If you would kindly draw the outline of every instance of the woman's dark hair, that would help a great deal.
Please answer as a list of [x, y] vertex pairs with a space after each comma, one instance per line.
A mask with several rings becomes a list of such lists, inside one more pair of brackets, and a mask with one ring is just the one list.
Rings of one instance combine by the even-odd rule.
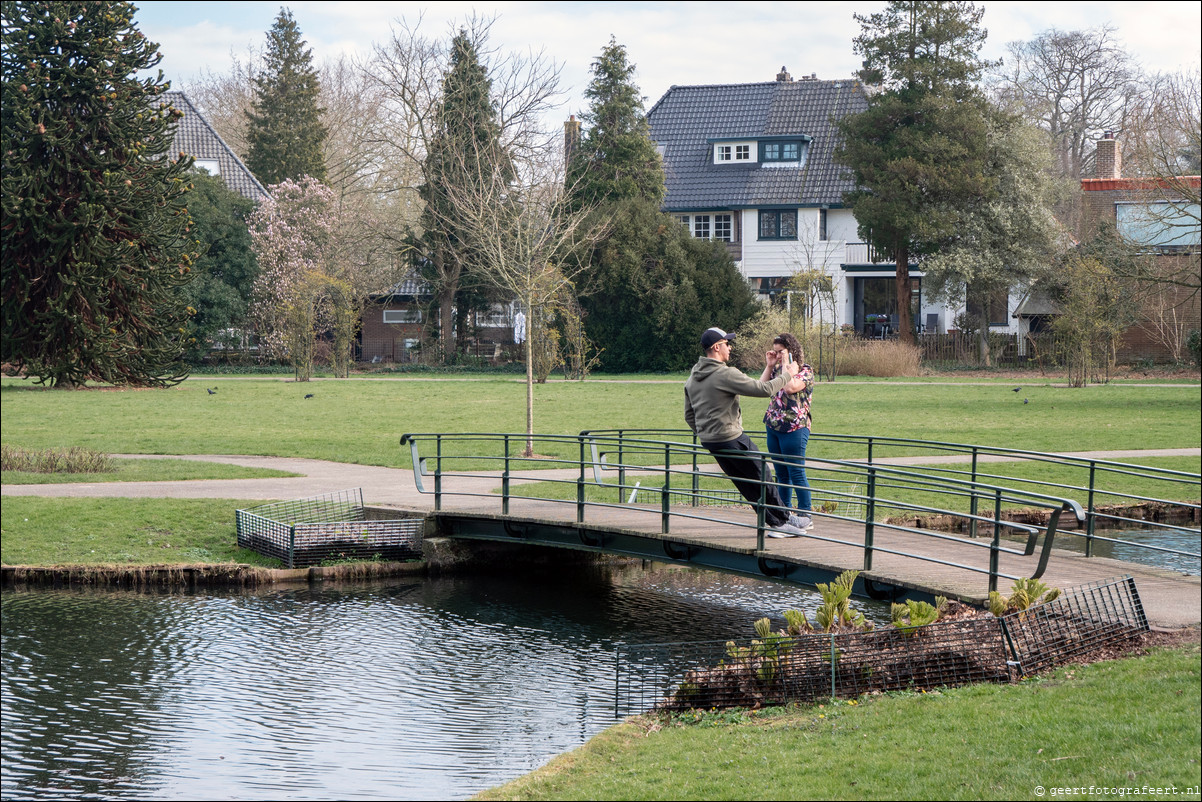
[[804, 360], [804, 356], [801, 345], [792, 333], [782, 332], [773, 339], [773, 344], [781, 345], [785, 347], [795, 361], [800, 365]]

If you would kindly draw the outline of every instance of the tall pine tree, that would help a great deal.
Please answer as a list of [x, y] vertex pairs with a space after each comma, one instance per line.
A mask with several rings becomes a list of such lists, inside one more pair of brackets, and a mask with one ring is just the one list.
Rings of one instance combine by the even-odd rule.
[[267, 35], [267, 46], [262, 67], [253, 79], [255, 96], [248, 117], [247, 139], [248, 145], [247, 166], [264, 185], [276, 184], [286, 179], [298, 180], [305, 174], [324, 182], [327, 178], [323, 151], [328, 132], [321, 120], [324, 110], [318, 106], [320, 89], [318, 75], [311, 63], [311, 50], [307, 48], [290, 10], [282, 8]]
[[589, 126], [569, 165], [568, 187], [579, 207], [592, 207], [608, 224], [609, 236], [593, 250], [588, 276], [580, 282], [586, 294], [581, 300], [588, 337], [602, 348], [600, 359], [603, 369], [615, 371], [658, 371], [687, 369], [696, 359], [699, 332], [714, 324], [734, 329], [755, 312], [754, 296], [722, 245], [692, 238], [685, 228], [659, 210], [665, 194], [663, 164], [650, 137], [639, 88], [634, 81], [635, 66], [628, 61], [626, 49], [612, 38], [592, 65], [593, 78], [586, 92], [591, 107], [582, 120]]
[[591, 108], [581, 118], [587, 130], [570, 163], [567, 184], [582, 204], [590, 205], [633, 198], [645, 200], [658, 207], [664, 196], [664, 176], [662, 162], [650, 137], [641, 95], [633, 80], [635, 66], [628, 61], [626, 49], [612, 38], [591, 68], [593, 78], [585, 92]]
[[857, 186], [844, 200], [855, 212], [860, 235], [879, 251], [894, 256], [896, 300], [902, 340], [913, 342], [909, 259], [933, 252], [956, 231], [955, 208], [991, 195], [996, 182], [988, 174], [986, 104], [975, 84], [986, 64], [977, 55], [986, 33], [978, 26], [983, 12], [971, 3], [939, 0], [892, 0], [884, 11], [866, 17], [855, 15], [862, 28], [854, 49], [865, 58], [861, 79], [882, 86], [882, 92], [870, 93], [868, 110], [842, 118], [837, 124], [843, 137], [835, 158], [851, 169]]
[[[453, 354], [452, 332], [458, 331], [461, 343], [466, 333], [465, 313], [470, 306], [483, 302], [482, 289], [490, 283], [471, 273], [475, 265], [473, 233], [461, 224], [454, 198], [475, 195], [467, 189], [474, 182], [486, 182], [499, 170], [503, 173], [513, 170], [500, 139], [500, 125], [491, 96], [491, 81], [479, 55], [479, 46], [465, 29], [452, 39], [450, 66], [442, 81], [442, 95], [424, 165], [424, 182], [419, 191], [425, 204], [420, 224], [424, 233], [416, 248], [424, 275], [435, 289], [439, 311], [439, 334], [444, 361]], [[460, 187], [458, 191], [448, 192], [448, 186]], [[458, 327], [453, 314], [459, 310]]]
[[88, 380], [155, 385], [169, 384], [184, 378], [181, 356], [188, 313], [181, 287], [190, 280], [196, 242], [188, 235], [189, 219], [185, 205], [191, 158], [168, 158], [177, 112], [159, 99], [168, 86], [161, 78], [135, 77], [160, 62], [159, 49], [134, 26], [134, 6], [124, 2], [6, 2], [2, 3], [3, 159], [3, 361], [56, 386], [76, 386]]

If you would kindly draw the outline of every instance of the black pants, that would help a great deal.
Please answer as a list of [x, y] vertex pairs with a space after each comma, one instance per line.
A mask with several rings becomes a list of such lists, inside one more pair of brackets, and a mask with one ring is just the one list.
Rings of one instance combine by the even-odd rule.
[[[765, 520], [768, 526], [774, 528], [788, 521], [788, 513], [779, 508], [783, 506], [775, 484], [760, 485], [768, 482], [767, 459], [762, 467], [760, 460], [752, 455], [760, 453], [749, 437], [745, 433], [735, 440], [722, 442], [702, 442], [703, 446], [713, 454], [718, 464], [747, 501], [754, 507], [759, 505], [761, 491], [765, 492]], [[729, 452], [744, 452], [747, 456], [736, 455]]]

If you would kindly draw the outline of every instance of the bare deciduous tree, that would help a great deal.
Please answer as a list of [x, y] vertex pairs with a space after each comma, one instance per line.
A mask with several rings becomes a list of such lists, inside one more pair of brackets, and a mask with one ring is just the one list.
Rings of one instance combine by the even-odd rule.
[[[446, 126], [439, 120], [444, 106], [443, 89], [455, 60], [454, 41], [462, 36], [487, 72], [489, 99], [497, 128], [496, 138], [507, 159], [520, 170], [541, 163], [557, 139], [542, 129], [542, 118], [561, 94], [559, 83], [560, 67], [540, 52], [525, 55], [501, 54], [487, 46], [493, 18], [471, 16], [446, 41], [430, 37], [421, 30], [421, 18], [412, 24], [401, 19], [386, 44], [376, 46], [369, 73], [378, 94], [380, 115], [363, 137], [380, 154], [381, 174], [378, 187], [396, 196], [395, 204], [422, 213], [424, 204], [418, 188], [437, 184], [440, 194], [447, 184], [439, 172], [447, 162], [440, 151], [432, 160], [432, 149], [445, 149], [448, 143]], [[452, 309], [462, 280], [471, 278], [476, 265], [467, 248], [446, 247], [425, 261], [440, 299], [441, 335], [446, 346], [453, 326]], [[401, 230], [394, 237], [395, 244], [404, 250], [416, 248], [409, 231]], [[435, 212], [433, 218], [443, 217], [449, 232], [460, 226], [443, 212]]]
[[[562, 294], [573, 290], [575, 279], [588, 267], [592, 249], [606, 234], [606, 225], [592, 207], [580, 208], [563, 185], [563, 159], [552, 157], [535, 164], [528, 163], [514, 175], [504, 168], [505, 159], [474, 154], [461, 154], [462, 165], [476, 168], [474, 180], [447, 187], [448, 208], [476, 244], [474, 252], [481, 274], [497, 290], [520, 303], [531, 326], [540, 325], [545, 318], [535, 312], [558, 301]], [[531, 331], [525, 340], [527, 439], [525, 455], [533, 455], [533, 344], [536, 332]]]
[[1084, 31], [1064, 31], [1049, 29], [1031, 41], [1008, 43], [1009, 57], [990, 75], [995, 96], [1004, 104], [1040, 126], [1048, 135], [1058, 171], [1064, 176], [1075, 180], [1082, 177], [1083, 166], [1092, 144], [1103, 131], [1122, 129], [1129, 108], [1139, 94], [1138, 71], [1127, 51], [1116, 41], [1114, 27], [1104, 26]]

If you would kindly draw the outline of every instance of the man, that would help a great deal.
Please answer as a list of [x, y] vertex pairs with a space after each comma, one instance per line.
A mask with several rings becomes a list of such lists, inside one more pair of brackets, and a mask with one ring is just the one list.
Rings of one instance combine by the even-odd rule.
[[[764, 485], [766, 476], [759, 461], [749, 456], [759, 451], [743, 430], [738, 396], [771, 397], [783, 388], [798, 370], [795, 363], [783, 365], [779, 376], [768, 381], [753, 379], [728, 363], [735, 335], [712, 326], [702, 334], [701, 343], [704, 354], [694, 366], [684, 387], [686, 422], [746, 500], [757, 506], [763, 490], [765, 502], [764, 514], [770, 537], [802, 536], [804, 532], [784, 509], [774, 484]], [[745, 456], [731, 452], [742, 452]]]

